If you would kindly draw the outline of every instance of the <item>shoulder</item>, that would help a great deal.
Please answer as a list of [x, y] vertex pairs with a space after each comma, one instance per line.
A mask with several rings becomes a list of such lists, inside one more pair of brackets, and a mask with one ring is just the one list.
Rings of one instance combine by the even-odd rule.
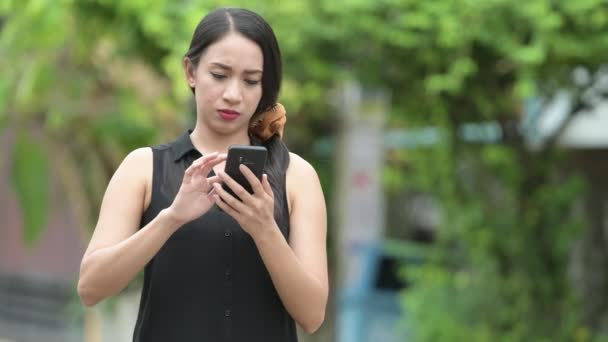
[[142, 169], [142, 166], [151, 166], [153, 155], [152, 148], [148, 147], [142, 147], [131, 151], [124, 159], [121, 164], [119, 168], [122, 167], [129, 169], [133, 169], [133, 171]]
[[290, 159], [288, 168], [287, 169], [287, 175], [288, 179], [294, 176], [297, 178], [301, 177], [308, 178], [312, 177], [317, 179], [317, 174], [315, 169], [310, 163], [300, 156], [292, 152], [289, 152]]
[[116, 171], [111, 182], [115, 182], [124, 188], [128, 187], [134, 189], [139, 195], [143, 195], [144, 207], [147, 207], [150, 201], [151, 197], [153, 158], [152, 148], [148, 147], [142, 147], [131, 151], [123, 160]]
[[316, 171], [310, 163], [298, 155], [290, 151], [290, 161], [286, 175], [286, 187], [287, 191], [289, 208], [291, 213], [299, 198], [305, 198], [314, 199], [322, 193], [320, 181]]
[[134, 182], [143, 185], [151, 179], [152, 163], [153, 156], [151, 147], [143, 147], [142, 148], [138, 148], [130, 152], [123, 160], [115, 172], [113, 178], [117, 178], [126, 181]]
[[150, 147], [141, 147], [134, 150], [133, 150], [125, 157], [125, 161], [129, 160], [130, 161], [138, 161], [151, 160], [152, 156], [152, 148]]

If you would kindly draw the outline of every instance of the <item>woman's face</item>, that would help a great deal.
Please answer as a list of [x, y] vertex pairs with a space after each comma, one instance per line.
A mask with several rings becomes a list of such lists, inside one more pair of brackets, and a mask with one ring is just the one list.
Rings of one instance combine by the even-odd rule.
[[253, 41], [237, 33], [231, 33], [207, 47], [200, 59], [195, 71], [189, 60], [185, 60], [186, 75], [190, 86], [194, 86], [198, 121], [219, 134], [229, 135], [248, 130], [249, 122], [257, 107], [262, 95], [263, 54], [259, 46]]

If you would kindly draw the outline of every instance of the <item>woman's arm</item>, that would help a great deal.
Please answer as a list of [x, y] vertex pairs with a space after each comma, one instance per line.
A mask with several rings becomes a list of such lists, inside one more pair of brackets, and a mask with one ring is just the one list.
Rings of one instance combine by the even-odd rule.
[[171, 207], [163, 210], [149, 223], [139, 230], [141, 216], [147, 204], [146, 198], [150, 198], [152, 175], [152, 151], [146, 147], [134, 151], [127, 156], [110, 181], [103, 199], [99, 217], [93, 236], [82, 260], [78, 285], [78, 293], [83, 303], [88, 306], [94, 305], [100, 301], [121, 291], [154, 256], [173, 233], [186, 222], [206, 212], [213, 202], [205, 199], [213, 179], [205, 178], [212, 166], [222, 161], [226, 157], [215, 155], [208, 155], [194, 162], [186, 171], [181, 188]]
[[282, 301], [286, 308], [306, 333], [312, 334], [320, 327], [324, 320], [326, 306], [328, 298], [328, 283], [326, 241], [327, 222], [325, 201], [317, 174], [311, 165], [297, 155], [292, 154], [290, 166], [288, 173], [288, 185], [293, 196], [290, 218], [290, 228], [289, 245], [285, 240], [279, 229], [269, 230], [267, 234], [261, 234], [254, 238], [256, 244]]
[[81, 264], [78, 286], [78, 293], [83, 303], [88, 306], [94, 305], [100, 301], [121, 291], [136, 275], [154, 255], [168, 238], [175, 228], [169, 217], [164, 212], [138, 232], [141, 216], [145, 206], [146, 193], [150, 191], [152, 167], [152, 153], [150, 149], [139, 149], [130, 153], [121, 164], [110, 181], [103, 199], [97, 224], [87, 250], [84, 255]]
[[[287, 310], [303, 329], [307, 333], [312, 334], [319, 328], [324, 319], [328, 293], [328, 284], [326, 242], [327, 229], [325, 201], [317, 174], [311, 165], [295, 154], [291, 154], [291, 160], [287, 175], [287, 185], [293, 195], [290, 219], [290, 233], [289, 244], [284, 238], [275, 222], [272, 214], [273, 204], [263, 200], [264, 196], [259, 195], [260, 190], [256, 190], [257, 200], [253, 200], [254, 196], [250, 196], [243, 204], [232, 201], [218, 186], [215, 190], [223, 197], [217, 204], [234, 217], [253, 238], [280, 297]], [[251, 184], [254, 189], [263, 185], [265, 193], [272, 193], [265, 177], [261, 183]], [[224, 180], [234, 189], [238, 187], [233, 180], [220, 173]], [[255, 177], [248, 169], [240, 170], [254, 183]], [[242, 188], [235, 191], [239, 197], [243, 198], [247, 197]], [[266, 221], [271, 222], [270, 227]]]

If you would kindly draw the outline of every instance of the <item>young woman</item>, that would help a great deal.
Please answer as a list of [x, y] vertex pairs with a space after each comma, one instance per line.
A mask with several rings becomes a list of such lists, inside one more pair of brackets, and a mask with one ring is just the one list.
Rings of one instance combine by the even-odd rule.
[[[295, 322], [307, 333], [315, 332], [323, 322], [328, 294], [326, 243], [326, 209], [320, 182], [314, 169], [302, 158], [288, 151], [281, 139], [285, 120], [283, 107], [277, 103], [281, 79], [281, 62], [279, 48], [271, 27], [257, 14], [245, 9], [219, 9], [207, 15], [197, 26], [183, 62], [186, 79], [195, 96], [197, 116], [196, 126], [169, 144], [133, 150], [117, 169], [106, 190], [95, 231], [82, 261], [78, 290], [84, 305], [91, 306], [121, 291], [144, 268], [144, 283], [133, 341], [297, 341]], [[268, 149], [268, 157], [261, 182], [246, 166], [239, 167], [255, 191], [250, 194], [223, 172], [227, 149], [233, 144], [262, 145]], [[221, 182], [229, 186], [242, 201], [237, 200], [221, 187]]]

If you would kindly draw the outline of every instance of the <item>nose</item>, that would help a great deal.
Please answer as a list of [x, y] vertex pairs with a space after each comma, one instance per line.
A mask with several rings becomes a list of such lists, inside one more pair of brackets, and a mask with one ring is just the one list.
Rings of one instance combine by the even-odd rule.
[[223, 93], [223, 98], [226, 102], [233, 103], [237, 103], [241, 101], [242, 99], [242, 90], [239, 84], [238, 80], [234, 79], [227, 82], [227, 83]]

